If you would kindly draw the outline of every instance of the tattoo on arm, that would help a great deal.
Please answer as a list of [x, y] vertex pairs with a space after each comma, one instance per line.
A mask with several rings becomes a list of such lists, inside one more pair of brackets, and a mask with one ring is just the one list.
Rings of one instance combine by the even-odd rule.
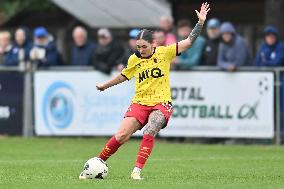
[[195, 25], [195, 26], [191, 32], [189, 36], [189, 38], [191, 42], [192, 45], [194, 42], [200, 34], [202, 30], [203, 26], [203, 24], [199, 22]]
[[166, 119], [163, 113], [159, 110], [155, 110], [150, 114], [148, 123], [145, 126], [144, 134], [153, 135], [151, 136], [156, 136], [160, 130], [161, 129], [165, 126], [166, 122]]

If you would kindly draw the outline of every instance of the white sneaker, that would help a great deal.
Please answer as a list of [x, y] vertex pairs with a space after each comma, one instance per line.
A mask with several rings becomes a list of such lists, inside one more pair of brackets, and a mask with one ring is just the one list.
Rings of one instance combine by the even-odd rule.
[[82, 180], [86, 180], [87, 179], [86, 175], [84, 171], [83, 170], [79, 176], [79, 179]]
[[144, 178], [141, 178], [141, 174], [140, 171], [137, 171], [133, 170], [133, 172], [131, 174], [131, 178], [134, 180], [141, 180]]

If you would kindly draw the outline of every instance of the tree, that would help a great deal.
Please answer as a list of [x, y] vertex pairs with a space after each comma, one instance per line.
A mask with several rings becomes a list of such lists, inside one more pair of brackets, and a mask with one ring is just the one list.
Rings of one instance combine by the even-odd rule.
[[3, 19], [8, 19], [15, 15], [16, 14], [23, 11], [34, 11], [41, 10], [43, 11], [52, 9], [56, 8], [54, 4], [49, 0], [8, 0], [10, 1], [4, 0], [0, 0], [0, 17], [5, 18]]

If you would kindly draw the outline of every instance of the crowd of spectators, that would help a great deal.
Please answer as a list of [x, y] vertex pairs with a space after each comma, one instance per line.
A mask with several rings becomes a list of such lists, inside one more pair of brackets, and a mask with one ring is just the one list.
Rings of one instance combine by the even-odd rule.
[[[127, 64], [128, 57], [136, 51], [136, 37], [140, 30], [136, 28], [129, 30], [129, 40], [124, 42], [116, 40], [109, 28], [99, 28], [96, 34], [97, 41], [91, 40], [85, 27], [78, 26], [73, 29], [72, 35], [73, 43], [69, 63], [64, 63], [61, 55], [57, 48], [54, 38], [45, 27], [38, 27], [31, 31], [24, 27], [16, 28], [13, 37], [9, 31], [0, 31], [0, 65], [9, 66], [24, 66], [29, 61], [38, 67], [59, 66], [63, 65], [82, 66], [93, 66], [95, 70], [108, 74], [113, 70], [122, 70]], [[233, 24], [229, 22], [222, 22], [216, 18], [210, 18], [204, 27], [204, 36], [199, 36], [191, 48], [184, 52], [173, 61], [171, 69], [189, 69], [195, 66], [216, 66], [223, 70], [229, 71], [233, 71], [242, 66], [284, 66], [284, 45], [281, 41], [278, 29], [272, 26], [267, 26], [263, 32], [263, 40], [254, 58], [245, 39], [238, 32]], [[178, 20], [175, 26], [172, 17], [164, 16], [160, 18], [160, 26], [153, 33], [155, 46], [163, 46], [175, 43], [188, 37], [194, 26], [189, 20]]]

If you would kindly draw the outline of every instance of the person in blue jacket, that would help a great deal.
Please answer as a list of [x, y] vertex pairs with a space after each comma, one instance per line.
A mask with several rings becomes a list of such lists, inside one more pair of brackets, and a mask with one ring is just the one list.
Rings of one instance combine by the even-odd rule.
[[72, 57], [71, 64], [74, 65], [81, 66], [92, 65], [96, 47], [96, 45], [95, 43], [88, 40], [88, 36], [87, 32], [85, 28], [80, 26], [77, 26], [73, 31], [73, 35], [74, 45], [72, 51]]
[[42, 27], [39, 27], [34, 30], [34, 44], [32, 49], [31, 50], [30, 55], [30, 59], [40, 67], [54, 66], [58, 66], [63, 64], [63, 62], [61, 56], [56, 47], [56, 45], [52, 36], [47, 32], [46, 28]]
[[220, 32], [221, 30], [222, 41], [219, 46], [218, 51], [218, 58], [217, 63], [218, 67], [224, 70], [229, 71], [235, 71], [238, 67], [242, 66], [246, 66], [251, 64], [251, 54], [247, 44], [243, 37], [240, 36], [236, 31], [234, 26], [229, 22], [225, 22], [221, 25]]
[[257, 53], [255, 61], [255, 65], [258, 66], [283, 66], [284, 64], [284, 43], [281, 42], [279, 38], [279, 34], [278, 29], [272, 26], [267, 26], [264, 30], [264, 41], [260, 47], [258, 52]]
[[6, 65], [15, 66], [19, 65], [21, 63], [25, 64], [29, 59], [29, 54], [32, 47], [32, 43], [28, 36], [28, 29], [23, 27], [17, 28], [14, 35], [15, 41], [9, 54], [6, 59]]
[[13, 50], [12, 52], [13, 47], [11, 41], [11, 36], [10, 32], [6, 31], [2, 31], [1, 33], [0, 31], [0, 46], [1, 64], [3, 64], [5, 66], [17, 66], [15, 58], [13, 56]]

